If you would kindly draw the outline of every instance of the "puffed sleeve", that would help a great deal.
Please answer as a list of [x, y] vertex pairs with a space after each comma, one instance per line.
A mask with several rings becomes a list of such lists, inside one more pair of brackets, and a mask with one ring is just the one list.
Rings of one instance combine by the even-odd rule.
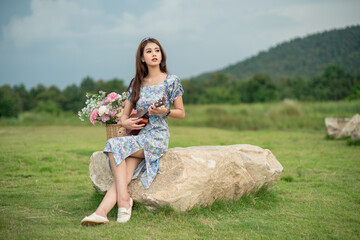
[[169, 101], [172, 103], [180, 96], [183, 95], [184, 91], [179, 78], [175, 75], [173, 75], [173, 78], [169, 79], [168, 90]]

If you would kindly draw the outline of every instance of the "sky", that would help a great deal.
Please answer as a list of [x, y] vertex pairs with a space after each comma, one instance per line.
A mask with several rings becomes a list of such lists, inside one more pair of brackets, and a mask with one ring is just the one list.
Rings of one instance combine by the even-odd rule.
[[72, 84], [79, 85], [84, 78], [89, 76], [96, 80], [122, 79], [127, 84], [135, 74], [135, 54], [140, 41], [147, 36], [158, 39], [167, 54], [167, 64], [169, 73], [175, 74], [182, 79], [196, 76], [205, 72], [214, 71], [246, 59], [286, 41], [324, 31], [360, 24], [360, 0], [259, 0], [255, 1], [245, 0], [155, 0], [151, 1], [139, 0], [0, 0], [0, 86], [7, 84], [12, 86], [22, 84], [28, 89], [41, 84], [48, 87], [54, 85], [62, 89]]

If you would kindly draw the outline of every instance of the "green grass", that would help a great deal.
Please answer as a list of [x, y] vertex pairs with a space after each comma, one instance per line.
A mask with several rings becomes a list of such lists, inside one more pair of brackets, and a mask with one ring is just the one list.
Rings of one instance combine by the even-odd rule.
[[[357, 113], [360, 113], [360, 100], [354, 101], [324, 102], [281, 102], [227, 105], [223, 104], [215, 105], [186, 105], [186, 118], [180, 121], [173, 119], [169, 120], [170, 125], [175, 126], [210, 127], [215, 128], [237, 130], [252, 130], [267, 129], [276, 130], [305, 129], [322, 130], [324, 126], [324, 119], [327, 117], [335, 117], [339, 118], [346, 117], [350, 118]], [[18, 118], [0, 118], [0, 126], [38, 126], [55, 125], [62, 126], [66, 125], [89, 126], [91, 125], [89, 121], [81, 122], [76, 113], [64, 112], [56, 116], [45, 113], [26, 112], [20, 114]]]
[[166, 206], [154, 213], [147, 211], [142, 204], [135, 202], [132, 219], [126, 224], [116, 224], [116, 209], [109, 213], [110, 224], [93, 228], [80, 226], [81, 219], [95, 210], [103, 197], [93, 189], [89, 176], [89, 158], [92, 152], [102, 150], [106, 139], [104, 127], [86, 126], [56, 126], [0, 127], [0, 239], [360, 239], [360, 166], [359, 162], [360, 150], [359, 146], [348, 146], [345, 141], [330, 140], [325, 138], [325, 130], [303, 130], [282, 131], [274, 130], [244, 131], [194, 127], [181, 127], [171, 125], [170, 147], [180, 146], [209, 145], [252, 144], [271, 150], [284, 168], [282, 179], [269, 191], [261, 191], [253, 195], [244, 197], [238, 201], [217, 201], [211, 206], [196, 208], [181, 214]]
[[357, 113], [360, 113], [360, 100], [356, 101], [324, 102], [293, 102], [291, 103], [283, 102], [248, 104], [226, 105], [189, 105], [185, 107], [187, 116], [184, 120], [178, 121], [175, 119], [170, 119], [170, 124], [178, 126], [202, 126], [219, 128], [223, 129], [246, 130], [271, 129], [285, 130], [294, 129], [307, 129], [322, 130], [324, 127], [324, 118], [331, 117], [341, 118], [346, 117], [350, 118]]
[[[53, 114], [41, 112], [24, 112], [19, 114], [18, 118], [13, 117], [11, 118], [0, 118], [0, 126], [33, 126], [33, 125], [37, 126], [60, 125], [76, 125], [81, 126], [85, 123], [80, 121], [76, 113], [68, 112], [61, 112], [58, 114]], [[90, 125], [90, 122], [87, 123]]]

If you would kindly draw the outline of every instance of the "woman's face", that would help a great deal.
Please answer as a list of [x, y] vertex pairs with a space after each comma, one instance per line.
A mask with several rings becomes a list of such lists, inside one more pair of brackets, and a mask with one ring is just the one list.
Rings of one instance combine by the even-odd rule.
[[160, 64], [162, 59], [162, 56], [160, 48], [157, 44], [151, 42], [147, 44], [146, 45], [144, 49], [142, 61], [146, 61], [144, 62], [149, 66], [155, 66]]

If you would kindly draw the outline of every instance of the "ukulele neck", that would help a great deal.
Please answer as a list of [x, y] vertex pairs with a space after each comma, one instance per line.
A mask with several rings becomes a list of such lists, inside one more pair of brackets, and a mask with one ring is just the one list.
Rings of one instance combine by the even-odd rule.
[[144, 109], [135, 114], [135, 117], [140, 118], [147, 114], [148, 112], [148, 110], [146, 109]]
[[[136, 114], [135, 113], [135, 117], [136, 117], [140, 118], [144, 116], [148, 113], [148, 109], [146, 109], [148, 108], [144, 109], [140, 111]], [[154, 105], [156, 106], [154, 107], [159, 107], [164, 105], [165, 103], [165, 97], [162, 97], [164, 98], [158, 100]]]

